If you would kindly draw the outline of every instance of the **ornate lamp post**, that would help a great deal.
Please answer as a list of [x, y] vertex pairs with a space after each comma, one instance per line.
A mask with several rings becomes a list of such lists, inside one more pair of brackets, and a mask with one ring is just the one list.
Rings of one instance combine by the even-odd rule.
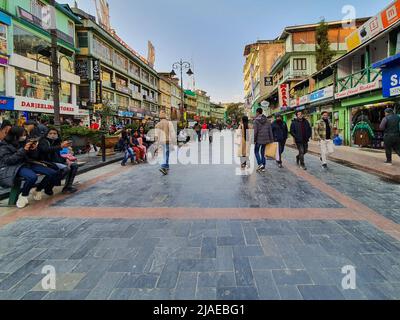
[[191, 69], [191, 64], [188, 62], [182, 61], [182, 58], [180, 61], [173, 64], [171, 74], [170, 72], [171, 77], [173, 77], [177, 75], [175, 71], [175, 70], [179, 72], [180, 72], [181, 78], [181, 107], [180, 105], [181, 120], [183, 123], [184, 113], [184, 99], [183, 80], [183, 73], [184, 69], [188, 69], [187, 74], [188, 76], [192, 76], [194, 74], [192, 70]]

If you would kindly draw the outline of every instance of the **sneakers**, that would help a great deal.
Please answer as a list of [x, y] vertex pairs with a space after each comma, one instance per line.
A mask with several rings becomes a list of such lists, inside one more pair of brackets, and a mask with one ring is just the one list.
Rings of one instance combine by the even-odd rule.
[[303, 164], [300, 166], [301, 168], [302, 169], [305, 171], [307, 171], [307, 167]]
[[38, 191], [35, 189], [32, 190], [33, 199], [36, 201], [41, 201], [43, 197], [43, 193], [42, 191]]
[[390, 161], [385, 161], [385, 164], [391, 166], [393, 165], [391, 161], [389, 162]]
[[262, 166], [261, 170], [260, 168], [260, 172], [264, 173], [265, 171], [266, 173], [266, 169], [265, 166]]
[[62, 191], [63, 194], [72, 194], [77, 192], [79, 190], [75, 188], [71, 186], [71, 187], [64, 188]]
[[20, 195], [19, 196], [18, 200], [16, 204], [17, 208], [22, 209], [26, 207], [29, 203], [28, 197], [22, 196], [22, 194]]
[[278, 166], [278, 168], [282, 169], [283, 167], [282, 163], [279, 163]]
[[121, 163], [121, 166], [125, 167], [126, 165], [126, 163]]
[[256, 171], [260, 173], [261, 172], [266, 172], [266, 170], [265, 166], [261, 165], [257, 168], [257, 170]]
[[160, 171], [164, 176], [168, 175], [168, 170], [163, 168], [161, 168]]

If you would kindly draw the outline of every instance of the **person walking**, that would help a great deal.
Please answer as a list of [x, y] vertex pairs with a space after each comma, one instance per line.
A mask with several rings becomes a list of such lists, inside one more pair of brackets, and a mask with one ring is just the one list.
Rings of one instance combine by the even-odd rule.
[[197, 134], [197, 139], [199, 143], [201, 140], [201, 127], [199, 123], [196, 123], [194, 126], [194, 130]]
[[380, 130], [384, 131], [384, 141], [386, 153], [386, 160], [385, 164], [392, 165], [392, 161], [393, 149], [400, 158], [400, 116], [394, 113], [393, 109], [389, 108], [385, 110], [385, 117], [382, 121], [380, 126]]
[[250, 150], [252, 142], [249, 136], [250, 134], [249, 118], [247, 116], [243, 116], [241, 122], [237, 131], [238, 147], [238, 156], [240, 157], [241, 165], [241, 169], [245, 169], [250, 166], [250, 162], [249, 158], [250, 154]]
[[312, 131], [310, 123], [305, 119], [302, 111], [298, 111], [296, 114], [296, 119], [294, 119], [291, 125], [290, 133], [293, 137], [295, 141], [299, 153], [296, 157], [297, 163], [302, 169], [307, 170], [305, 163], [305, 156], [308, 152], [308, 144], [310, 139], [312, 135]]
[[327, 155], [334, 153], [333, 134], [333, 127], [331, 122], [329, 119], [329, 113], [325, 111], [322, 114], [322, 120], [318, 121], [315, 133], [317, 139], [319, 140], [321, 152], [321, 156], [320, 159], [322, 163], [322, 168], [327, 169], [328, 168], [327, 161]]
[[254, 133], [255, 149], [255, 153], [258, 165], [257, 172], [266, 172], [266, 157], [265, 155], [266, 145], [274, 142], [274, 139], [272, 130], [272, 126], [270, 122], [264, 114], [263, 116], [263, 109], [259, 108], [256, 112], [256, 118], [254, 121]]
[[285, 147], [288, 137], [288, 128], [286, 122], [283, 121], [282, 115], [278, 113], [279, 114], [276, 114], [275, 120], [272, 124], [272, 129], [275, 142], [278, 142], [279, 146], [279, 160], [277, 160], [277, 163], [279, 168], [283, 168], [282, 155], [285, 149]]
[[207, 136], [208, 126], [206, 122], [204, 122], [202, 126], [201, 135], [201, 141], [205, 141], [207, 140]]
[[160, 171], [163, 175], [168, 175], [170, 167], [169, 164], [170, 149], [170, 145], [176, 143], [177, 139], [176, 135], [175, 130], [171, 121], [166, 120], [166, 112], [162, 109], [159, 116], [161, 120], [155, 127], [156, 131], [155, 136], [157, 143], [162, 146], [163, 152], [163, 161], [161, 166]]

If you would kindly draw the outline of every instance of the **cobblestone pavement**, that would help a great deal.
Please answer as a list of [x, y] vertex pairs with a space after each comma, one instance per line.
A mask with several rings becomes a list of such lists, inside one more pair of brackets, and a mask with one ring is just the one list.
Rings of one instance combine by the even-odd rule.
[[[234, 165], [210, 166], [173, 166], [169, 176], [162, 178], [157, 168], [149, 165], [121, 168], [117, 164], [80, 176], [82, 191], [70, 197], [58, 196], [20, 211], [12, 210], [0, 216], [0, 299], [162, 299], [191, 299], [232, 300], [255, 299], [277, 300], [282, 299], [400, 299], [400, 263], [399, 186], [359, 171], [332, 163], [328, 172], [321, 170], [317, 157], [307, 156], [308, 172], [301, 171], [293, 165], [294, 151], [288, 150], [286, 168], [280, 171], [273, 163], [269, 163], [267, 173], [236, 177]], [[45, 291], [41, 285], [43, 277], [42, 270], [44, 266], [53, 266], [56, 271], [56, 290]], [[344, 275], [341, 269], [350, 265], [356, 269], [356, 290], [344, 290], [342, 286]]]

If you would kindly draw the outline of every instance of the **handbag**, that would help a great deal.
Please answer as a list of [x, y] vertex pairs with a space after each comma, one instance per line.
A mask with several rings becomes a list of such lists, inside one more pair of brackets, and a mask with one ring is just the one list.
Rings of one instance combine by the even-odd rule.
[[269, 159], [275, 160], [279, 160], [279, 144], [278, 142], [274, 142], [274, 143], [267, 144], [266, 147], [265, 156]]

